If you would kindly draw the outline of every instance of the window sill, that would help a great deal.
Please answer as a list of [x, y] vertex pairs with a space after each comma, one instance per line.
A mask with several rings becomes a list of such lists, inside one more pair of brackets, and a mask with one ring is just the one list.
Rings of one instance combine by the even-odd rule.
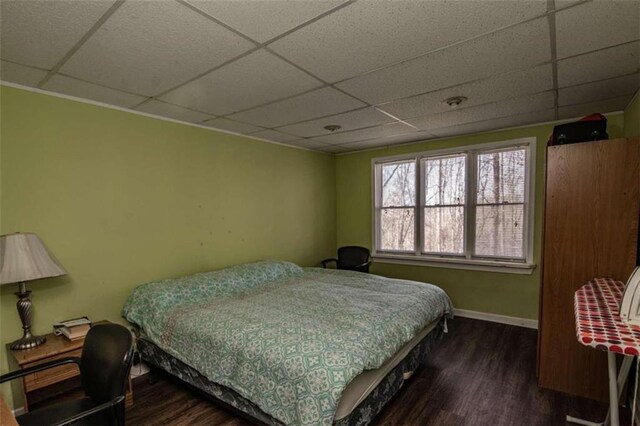
[[504, 273], [527, 275], [531, 275], [536, 267], [536, 264], [506, 262], [487, 260], [476, 260], [448, 258], [434, 258], [420, 257], [409, 255], [395, 255], [378, 253], [373, 255], [374, 262], [383, 263], [444, 268]]

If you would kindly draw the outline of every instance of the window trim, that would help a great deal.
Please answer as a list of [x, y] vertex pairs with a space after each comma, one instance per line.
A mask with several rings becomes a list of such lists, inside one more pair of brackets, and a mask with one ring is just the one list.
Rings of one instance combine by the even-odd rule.
[[[537, 142], [535, 136], [502, 141], [476, 144], [390, 156], [371, 158], [372, 181], [372, 255], [379, 263], [393, 263], [440, 267], [526, 274], [531, 274], [536, 265], [533, 263], [534, 249], [536, 160]], [[523, 247], [525, 251], [523, 260], [502, 259], [495, 257], [474, 256], [475, 240], [475, 214], [472, 210], [476, 206], [477, 153], [504, 150], [520, 146], [526, 147], [525, 171], [524, 218]], [[461, 154], [466, 155], [468, 163], [465, 178], [466, 195], [465, 199], [464, 246], [466, 253], [442, 255], [423, 253], [423, 233], [421, 229], [424, 219], [422, 210], [424, 197], [421, 181], [425, 170], [421, 165], [423, 158]], [[413, 251], [379, 250], [378, 243], [381, 239], [380, 218], [378, 214], [382, 203], [382, 191], [377, 191], [381, 183], [381, 173], [377, 173], [378, 165], [413, 160], [416, 165], [416, 202], [414, 224], [415, 247]]]

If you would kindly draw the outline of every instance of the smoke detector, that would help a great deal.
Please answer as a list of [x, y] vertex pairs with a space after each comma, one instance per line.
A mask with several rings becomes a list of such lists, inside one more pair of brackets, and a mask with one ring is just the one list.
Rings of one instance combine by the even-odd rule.
[[342, 127], [339, 125], [326, 125], [328, 126], [324, 126], [324, 129], [329, 130], [327, 131], [334, 132], [340, 130]]
[[447, 104], [449, 107], [453, 108], [457, 108], [459, 105], [467, 100], [467, 98], [463, 96], [454, 96], [456, 97], [451, 97], [444, 100], [443, 103]]

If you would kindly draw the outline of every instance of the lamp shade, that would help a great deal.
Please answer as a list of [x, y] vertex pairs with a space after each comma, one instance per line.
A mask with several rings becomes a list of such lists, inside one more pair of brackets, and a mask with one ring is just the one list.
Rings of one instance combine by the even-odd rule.
[[64, 268], [52, 257], [43, 243], [36, 234], [30, 233], [15, 233], [6, 235], [0, 236], [0, 285], [33, 280], [60, 276], [66, 274]]

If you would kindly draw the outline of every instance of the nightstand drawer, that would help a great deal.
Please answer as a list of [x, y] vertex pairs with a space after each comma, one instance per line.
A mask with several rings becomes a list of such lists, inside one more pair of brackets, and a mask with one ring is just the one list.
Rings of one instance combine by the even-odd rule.
[[[52, 368], [25, 376], [24, 379], [25, 392], [29, 392], [79, 375], [79, 370], [77, 364], [70, 364], [63, 366]], [[80, 357], [82, 349], [76, 349], [78, 350], [71, 351], [36, 362], [24, 365], [25, 368], [54, 360], [71, 357]]]

